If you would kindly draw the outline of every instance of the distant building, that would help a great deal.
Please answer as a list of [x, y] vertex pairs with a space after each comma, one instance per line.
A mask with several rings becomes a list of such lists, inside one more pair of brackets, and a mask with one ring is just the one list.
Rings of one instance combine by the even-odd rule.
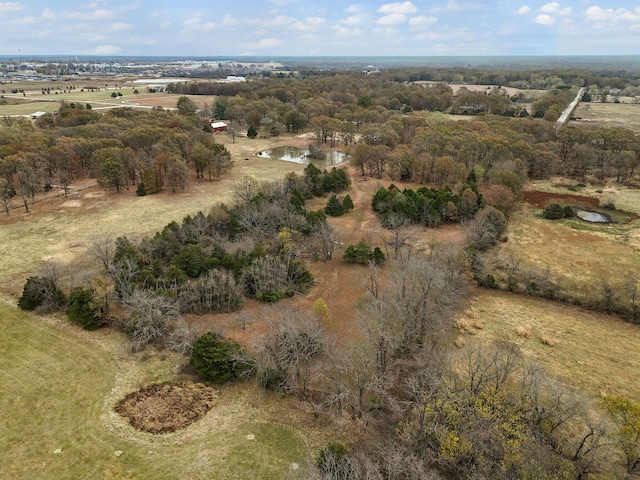
[[242, 76], [228, 75], [230, 76], [227, 76], [226, 80], [230, 82], [245, 82], [246, 80], [246, 78]]
[[228, 125], [226, 123], [222, 122], [212, 122], [211, 125], [213, 132], [225, 131], [228, 129]]

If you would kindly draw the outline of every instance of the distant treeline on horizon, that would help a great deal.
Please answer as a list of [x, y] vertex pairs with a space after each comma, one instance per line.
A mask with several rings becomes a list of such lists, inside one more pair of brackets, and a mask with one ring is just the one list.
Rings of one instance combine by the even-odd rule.
[[0, 55], [0, 61], [24, 62], [43, 61], [51, 62], [132, 63], [169, 63], [185, 61], [204, 62], [278, 63], [299, 68], [378, 69], [422, 67], [444, 68], [451, 67], [466, 68], [528, 69], [587, 68], [631, 70], [640, 70], [640, 55], [574, 56], [569, 55], [549, 56], [372, 56], [134, 56], [66, 55], [26, 55]]

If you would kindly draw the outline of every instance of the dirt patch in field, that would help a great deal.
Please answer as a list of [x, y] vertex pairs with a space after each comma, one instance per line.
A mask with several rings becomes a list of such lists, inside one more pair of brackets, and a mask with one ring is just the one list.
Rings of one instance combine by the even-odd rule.
[[155, 434], [172, 432], [186, 427], [203, 417], [212, 407], [216, 399], [216, 394], [215, 390], [201, 383], [191, 383], [186, 382], [176, 384], [166, 383], [154, 384], [129, 394], [116, 405], [116, 411], [130, 422], [136, 429]]
[[596, 198], [574, 195], [535, 191], [525, 191], [523, 194], [523, 199], [527, 202], [543, 210], [552, 201], [559, 203], [584, 207], [599, 207], [600, 200]]

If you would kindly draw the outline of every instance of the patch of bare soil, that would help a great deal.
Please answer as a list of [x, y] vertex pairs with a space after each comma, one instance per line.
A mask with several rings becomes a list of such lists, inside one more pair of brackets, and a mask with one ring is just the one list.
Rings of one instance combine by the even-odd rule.
[[153, 384], [140, 390], [130, 393], [117, 404], [115, 410], [129, 421], [132, 426], [139, 430], [156, 434], [172, 432], [186, 427], [203, 417], [212, 407], [216, 398], [216, 392], [212, 388], [200, 383], [183, 382], [178, 384], [166, 383]]
[[563, 194], [537, 191], [525, 191], [523, 194], [523, 198], [526, 202], [536, 206], [537, 207], [543, 209], [548, 205], [548, 202], [552, 200], [558, 202], [585, 207], [598, 207], [600, 202], [598, 198], [567, 194]]

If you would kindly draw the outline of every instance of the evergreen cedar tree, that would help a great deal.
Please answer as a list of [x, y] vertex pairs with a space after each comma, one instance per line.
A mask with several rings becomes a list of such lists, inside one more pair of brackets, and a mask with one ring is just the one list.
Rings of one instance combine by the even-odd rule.
[[81, 287], [75, 287], [70, 291], [66, 312], [67, 316], [72, 322], [77, 324], [88, 330], [94, 330], [99, 328], [102, 324], [101, 318], [98, 310], [94, 306], [93, 298], [96, 291], [89, 289], [85, 289]]
[[[190, 363], [197, 375], [207, 381], [217, 384], [222, 384], [231, 381], [237, 380], [249, 372], [253, 365], [253, 361], [247, 358], [244, 352], [238, 343], [228, 339], [220, 339], [216, 333], [208, 332], [201, 336], [195, 341], [190, 359]], [[244, 358], [247, 361], [240, 361]]]
[[55, 279], [48, 277], [33, 276], [28, 278], [23, 289], [23, 293], [18, 301], [18, 306], [24, 310], [31, 311], [38, 308], [42, 308], [49, 311], [53, 311], [61, 308], [66, 304], [66, 299], [64, 294], [58, 285]]

